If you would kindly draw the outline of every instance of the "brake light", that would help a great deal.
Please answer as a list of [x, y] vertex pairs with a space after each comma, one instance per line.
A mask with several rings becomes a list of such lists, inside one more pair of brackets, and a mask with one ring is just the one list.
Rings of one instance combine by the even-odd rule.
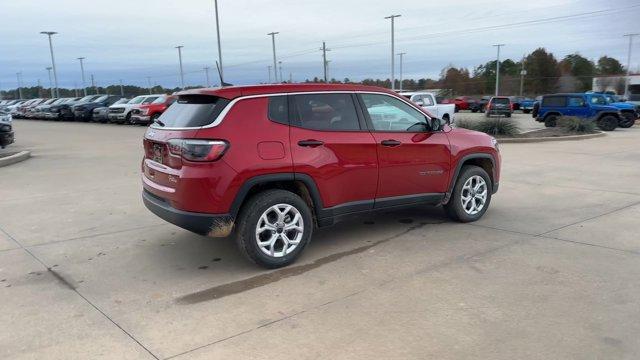
[[222, 156], [229, 147], [227, 142], [219, 140], [186, 139], [172, 139], [168, 141], [169, 151], [173, 154], [181, 157], [186, 160], [198, 162], [215, 161], [222, 157]]

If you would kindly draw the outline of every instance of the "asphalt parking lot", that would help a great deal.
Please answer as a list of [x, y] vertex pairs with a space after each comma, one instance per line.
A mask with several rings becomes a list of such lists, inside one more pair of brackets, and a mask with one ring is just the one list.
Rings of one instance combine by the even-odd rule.
[[237, 359], [314, 359], [319, 358], [380, 359], [636, 359], [640, 353], [640, 147], [640, 127], [615, 131], [602, 138], [578, 141], [502, 145], [503, 171], [500, 188], [483, 220], [472, 224], [451, 223], [439, 208], [422, 208], [359, 218], [319, 230], [299, 262], [287, 268], [268, 272], [243, 260], [230, 240], [208, 239], [167, 224], [147, 211], [141, 203], [139, 171], [144, 127], [15, 120], [17, 146], [34, 150], [32, 159], [0, 169], [0, 358]]

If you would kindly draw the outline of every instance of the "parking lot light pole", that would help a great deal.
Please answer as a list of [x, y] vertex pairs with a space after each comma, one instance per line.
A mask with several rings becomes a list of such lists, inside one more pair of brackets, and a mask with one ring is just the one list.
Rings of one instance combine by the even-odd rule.
[[[220, 79], [221, 83], [221, 87], [224, 82], [223, 63], [222, 59], [221, 44], [220, 28], [219, 24], [219, 20], [218, 1], [214, 0], [215, 12], [216, 21], [217, 43], [218, 50], [219, 72]], [[209, 84], [209, 81], [207, 80], [207, 84]], [[207, 77], [208, 79], [208, 71], [207, 73]]]
[[54, 54], [52, 44], [52, 35], [58, 34], [56, 33], [58, 32], [47, 31], [43, 31], [39, 34], [43, 34], [48, 36], [52, 65], [54, 81], [55, 91], [55, 97], [59, 97], [58, 81]]
[[274, 77], [275, 81], [273, 82], [277, 83], [278, 81], [277, 58], [276, 54], [275, 35], [280, 33], [278, 32], [272, 32], [267, 34], [267, 35], [271, 36], [272, 40], [273, 57], [273, 61]]
[[123, 98], [124, 97], [124, 93], [123, 82], [121, 78], [119, 81], [120, 90], [120, 94]]
[[495, 96], [499, 96], [499, 79], [500, 59], [500, 50], [502, 46], [505, 46], [505, 44], [495, 44], [494, 47], [497, 47], [497, 53], [496, 72], [496, 77], [495, 92]]
[[153, 94], [152, 93], [151, 78], [152, 77], [147, 76], [146, 78], [147, 78], [148, 87], [149, 95]]
[[85, 73], [83, 63], [85, 57], [78, 57], [77, 59], [79, 60], [80, 64], [81, 71], [81, 75], [83, 91], [85, 98], [87, 95], [86, 85], [85, 78]]
[[[19, 72], [17, 73], [16, 74], [17, 78], [18, 86], [19, 99], [23, 99], [22, 81], [21, 77], [23, 73]], [[53, 93], [53, 88], [52, 91]]]
[[404, 52], [402, 52], [398, 54], [400, 59], [399, 68], [399, 91], [402, 92], [403, 88], [403, 83], [402, 85], [403, 79], [403, 58], [406, 53]]
[[206, 82], [206, 86], [209, 87], [211, 86], [210, 83], [209, 73], [210, 67], [206, 66], [202, 69], [205, 71]]
[[273, 67], [270, 65], [267, 66], [268, 70], [268, 83], [272, 83], [271, 68]]
[[624, 37], [628, 37], [629, 39], [628, 51], [627, 62], [626, 76], [625, 83], [625, 98], [629, 99], [630, 72], [632, 47], [633, 37], [636, 36], [640, 35], [640, 34], [636, 33], [632, 33], [634, 34], [625, 34]]
[[185, 87], [184, 79], [184, 75], [182, 59], [181, 51], [184, 46], [180, 45], [175, 47], [178, 51], [179, 61], [180, 74], [181, 84], [181, 88], [184, 89]]
[[395, 18], [400, 17], [402, 16], [400, 15], [391, 15], [387, 17], [384, 18], [386, 19], [390, 19], [391, 21], [391, 89], [395, 91]]
[[279, 69], [279, 77], [281, 82], [283, 82], [284, 81], [282, 67], [282, 61], [278, 61]]
[[49, 83], [50, 85], [51, 97], [53, 98], [55, 97], [53, 85], [52, 79], [52, 75], [51, 73], [52, 67], [46, 67], [46, 69], [48, 72]]

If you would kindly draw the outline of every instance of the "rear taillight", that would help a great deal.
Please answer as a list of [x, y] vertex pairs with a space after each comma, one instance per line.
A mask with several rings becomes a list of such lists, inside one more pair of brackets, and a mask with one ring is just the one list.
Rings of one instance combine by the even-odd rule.
[[186, 160], [200, 162], [215, 161], [222, 157], [222, 156], [228, 148], [228, 143], [220, 140], [185, 139], [171, 139], [168, 143], [169, 151], [173, 154], [181, 157]]

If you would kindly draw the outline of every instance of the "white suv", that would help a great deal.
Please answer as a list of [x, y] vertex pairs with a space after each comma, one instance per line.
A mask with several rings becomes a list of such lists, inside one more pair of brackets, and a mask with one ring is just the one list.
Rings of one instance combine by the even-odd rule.
[[109, 122], [118, 123], [130, 123], [131, 111], [139, 105], [145, 105], [150, 103], [163, 96], [167, 96], [164, 94], [156, 94], [154, 95], [144, 95], [135, 97], [128, 102], [124, 104], [115, 104], [109, 107], [108, 116]]

